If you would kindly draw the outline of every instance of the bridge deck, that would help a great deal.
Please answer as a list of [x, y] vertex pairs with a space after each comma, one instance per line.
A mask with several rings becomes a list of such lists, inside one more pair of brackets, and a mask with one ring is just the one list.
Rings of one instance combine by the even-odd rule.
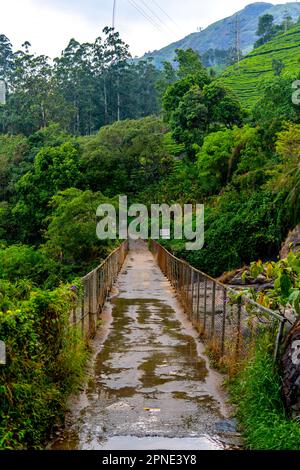
[[131, 248], [117, 282], [117, 294], [110, 302], [103, 317], [104, 321], [94, 345], [97, 349], [90, 379], [85, 391], [71, 404], [71, 412], [68, 417], [66, 429], [50, 447], [54, 449], [216, 449], [224, 448], [224, 444], [234, 440], [234, 429], [227, 419], [228, 411], [224, 403], [224, 395], [220, 392], [221, 376], [210, 369], [196, 332], [187, 319], [168, 280], [164, 277], [144, 243], [136, 241]]

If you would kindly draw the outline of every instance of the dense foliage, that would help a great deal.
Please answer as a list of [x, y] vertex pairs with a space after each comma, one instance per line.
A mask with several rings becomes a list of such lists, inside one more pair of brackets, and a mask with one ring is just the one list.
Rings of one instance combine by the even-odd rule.
[[[62, 287], [51, 292], [38, 289], [30, 291], [25, 285], [4, 283], [5, 299], [2, 290], [0, 298], [0, 337], [6, 344], [8, 361], [6, 366], [0, 368], [0, 449], [25, 449], [40, 448], [51, 426], [59, 423], [58, 419], [63, 419], [65, 397], [83, 380], [83, 368], [86, 357], [85, 345], [76, 329], [69, 324], [70, 311], [74, 303], [74, 291], [67, 287]], [[23, 292], [20, 299], [20, 288]], [[10, 300], [11, 308], [7, 309]], [[4, 284], [1, 281], [1, 291]]]
[[299, 78], [299, 54], [300, 22], [285, 32], [275, 36], [269, 41], [251, 52], [241, 60], [239, 64], [235, 64], [225, 69], [220, 78], [220, 82], [234, 91], [244, 106], [251, 108], [261, 97], [262, 80], [268, 86], [269, 90], [273, 83], [273, 77], [278, 75], [278, 68], [274, 63], [274, 59], [281, 64], [281, 69], [279, 77], [285, 77], [289, 82], [289, 99], [293, 91], [292, 86], [293, 81]]
[[[264, 264], [261, 260], [251, 263], [249, 271], [249, 275], [254, 279], [261, 275], [265, 276], [270, 285], [267, 289], [258, 292], [250, 288], [242, 290], [241, 294], [245, 294], [261, 305], [270, 309], [276, 310], [284, 314], [286, 309], [290, 309], [295, 315], [295, 319], [300, 313], [300, 251], [294, 252], [290, 251], [286, 259], [282, 259], [278, 262], [270, 261]], [[243, 274], [244, 278], [247, 274], [246, 270]]]
[[[68, 284], [101, 262], [118, 242], [98, 240], [96, 234], [96, 210], [99, 204], [110, 202], [117, 208], [119, 195], [126, 194], [131, 201], [142, 203], [205, 203], [205, 245], [201, 251], [185, 252], [184, 241], [172, 240], [165, 242], [171, 250], [200, 269], [214, 276], [260, 259], [265, 262], [275, 261], [286, 234], [300, 222], [300, 111], [291, 99], [291, 84], [296, 76], [286, 60], [287, 74], [272, 74], [267, 82], [255, 87], [256, 105], [246, 112], [230, 88], [230, 80], [215, 78], [205, 69], [198, 54], [191, 50], [177, 51], [176, 66], [167, 62], [159, 73], [147, 62], [130, 62], [127, 47], [113, 30], [105, 29], [105, 40], [98, 39], [92, 44], [80, 44], [73, 40], [51, 67], [44, 56], [34, 57], [26, 43], [23, 51], [14, 53], [7, 38], [0, 36], [0, 76], [6, 79], [8, 86], [7, 106], [0, 106], [0, 261], [0, 338], [7, 342], [9, 363], [1, 371], [1, 446], [14, 448], [39, 447], [61, 410], [65, 396], [73, 388], [81, 374], [85, 355], [81, 340], [68, 328], [68, 315], [75, 300]], [[243, 87], [243, 67], [256, 57], [260, 57], [274, 41], [282, 42], [282, 36], [278, 36], [242, 62], [239, 84]], [[283, 279], [276, 264], [271, 264], [276, 283], [274, 296], [280, 295]], [[290, 287], [286, 300], [297, 305], [297, 280]], [[300, 27], [288, 31], [283, 40], [296, 41]], [[162, 117], [154, 115], [162, 108]]]
[[300, 429], [299, 425], [296, 421], [290, 420], [284, 408], [283, 402], [281, 398], [281, 380], [279, 372], [274, 364], [272, 354], [272, 348], [274, 343], [274, 339], [268, 335], [260, 340], [248, 363], [236, 378], [231, 382], [230, 387], [234, 403], [238, 405], [237, 416], [241, 424], [241, 430], [245, 438], [245, 443], [247, 448], [253, 450], [300, 450]]
[[268, 42], [277, 35], [281, 32], [286, 32], [293, 25], [292, 16], [286, 15], [284, 20], [282, 24], [274, 24], [274, 19], [273, 15], [269, 14], [265, 14], [259, 18], [258, 29], [256, 34], [260, 37], [256, 42], [254, 46], [256, 48]]
[[56, 57], [51, 65], [49, 58], [43, 55], [37, 56], [31, 53], [29, 41], [24, 43], [21, 50], [15, 52], [8, 38], [4, 35], [0, 35], [0, 78], [6, 81], [8, 97], [6, 106], [0, 107], [0, 129], [4, 132], [29, 135], [52, 123], [58, 123], [63, 130], [76, 135], [89, 135], [98, 130], [100, 126], [125, 118], [141, 118], [159, 111], [155, 84], [160, 74], [148, 60], [136, 63], [131, 60], [128, 47], [121, 39], [118, 33], [110, 28], [104, 28], [104, 38], [99, 37], [92, 43], [80, 43], [72, 38], [60, 57]]

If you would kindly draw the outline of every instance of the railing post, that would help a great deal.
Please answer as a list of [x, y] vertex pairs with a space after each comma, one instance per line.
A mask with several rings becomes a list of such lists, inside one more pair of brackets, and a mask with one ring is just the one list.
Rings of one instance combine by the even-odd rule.
[[174, 259], [172, 257], [172, 271], [173, 285], [175, 289], [176, 287], [176, 264]]
[[[83, 294], [80, 300], [78, 300], [76, 305], [70, 313], [70, 323], [77, 326], [80, 322], [82, 335], [86, 339], [95, 335], [96, 330], [97, 320], [110, 290], [120, 270], [127, 255], [128, 243], [124, 242], [120, 247], [115, 250], [100, 266], [82, 279], [83, 287]], [[80, 317], [77, 320], [77, 311]], [[86, 325], [86, 321], [88, 321], [88, 325]]]
[[240, 297], [238, 300], [238, 304], [237, 321], [237, 332], [236, 351], [236, 361], [240, 355], [240, 343], [241, 325], [241, 319], [242, 305], [242, 301]]
[[81, 301], [81, 325], [82, 337], [84, 337], [84, 325], [85, 307], [85, 284], [84, 287], [84, 292]]
[[200, 315], [199, 316], [200, 311], [199, 313], [200, 307], [200, 273], [198, 273], [197, 280], [197, 318], [196, 316], [197, 320], [196, 319], [198, 325], [199, 323], [199, 317]]
[[184, 300], [184, 266], [182, 262], [179, 266], [180, 283], [180, 286], [181, 296]]
[[207, 279], [205, 276], [204, 287], [204, 314], [203, 329], [204, 334], [206, 330], [207, 310]]
[[211, 327], [211, 338], [215, 337], [214, 336], [215, 330], [215, 310], [216, 292], [216, 284], [213, 280], [212, 297], [212, 310]]
[[[184, 306], [186, 313], [192, 317], [192, 321], [200, 324], [202, 333], [208, 338], [216, 340], [218, 351], [224, 356], [229, 353], [238, 361], [238, 357], [243, 350], [244, 346], [243, 327], [244, 323], [244, 306], [249, 304], [254, 306], [259, 312], [266, 314], [280, 321], [280, 325], [276, 340], [274, 355], [274, 361], [278, 356], [280, 345], [284, 331], [284, 323], [281, 316], [278, 312], [274, 312], [258, 304], [251, 299], [244, 295], [239, 298], [237, 304], [232, 305], [227, 302], [228, 293], [234, 290], [213, 279], [209, 276], [197, 270], [184, 261], [175, 257], [157, 243], [152, 242], [152, 248], [161, 269], [167, 276], [175, 288]], [[251, 339], [253, 339], [256, 330], [250, 331]], [[229, 320], [233, 315], [233, 325]], [[231, 343], [231, 347], [227, 347], [227, 341]]]
[[227, 290], [225, 287], [223, 290], [223, 311], [222, 328], [221, 347], [221, 352], [222, 356], [224, 356], [225, 350], [225, 341], [226, 323], [227, 304]]
[[93, 325], [93, 294], [92, 275], [88, 280], [88, 323], [89, 321], [88, 335], [89, 339], [92, 335]]
[[189, 271], [188, 266], [189, 265], [185, 264], [185, 283], [186, 301], [186, 306], [189, 311]]
[[183, 265], [181, 262], [178, 266], [179, 285], [179, 288], [181, 299], [183, 299], [183, 293], [184, 295], [183, 288], [183, 280], [184, 274], [183, 269]]
[[190, 269], [191, 277], [191, 315], [193, 319], [194, 317], [194, 271], [191, 267]]

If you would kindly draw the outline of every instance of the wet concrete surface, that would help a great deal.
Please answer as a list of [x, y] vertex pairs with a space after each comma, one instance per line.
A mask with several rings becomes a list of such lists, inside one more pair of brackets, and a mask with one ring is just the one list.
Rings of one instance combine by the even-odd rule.
[[152, 255], [143, 242], [136, 242], [130, 251], [117, 282], [117, 294], [107, 306], [102, 318], [103, 322], [94, 344], [95, 354], [90, 378], [86, 388], [71, 404], [65, 428], [50, 445], [50, 449], [194, 449], [224, 449], [237, 444], [238, 438], [226, 404], [226, 397], [221, 389], [222, 377], [210, 368], [201, 343], [196, 332], [186, 317], [173, 289], [156, 264]]

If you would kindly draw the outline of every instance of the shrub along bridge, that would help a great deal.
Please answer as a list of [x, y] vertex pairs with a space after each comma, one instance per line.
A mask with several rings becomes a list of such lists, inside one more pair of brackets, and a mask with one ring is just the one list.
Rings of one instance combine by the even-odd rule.
[[[243, 297], [233, 298], [233, 291], [172, 255], [153, 240], [150, 245], [151, 253], [143, 241], [124, 243], [108, 257], [101, 266], [83, 278], [84, 292], [81, 303], [72, 311], [72, 322], [80, 329], [87, 339], [93, 338], [94, 357], [90, 379], [84, 392], [71, 403], [66, 428], [50, 446], [54, 449], [219, 449], [239, 445], [239, 439], [221, 388], [222, 378], [219, 373], [211, 369], [204, 351], [206, 342], [216, 359], [232, 368], [243, 357], [262, 327], [276, 328], [278, 332], [275, 357], [284, 327], [282, 316], [249, 301]], [[101, 327], [96, 329], [100, 319]]]

